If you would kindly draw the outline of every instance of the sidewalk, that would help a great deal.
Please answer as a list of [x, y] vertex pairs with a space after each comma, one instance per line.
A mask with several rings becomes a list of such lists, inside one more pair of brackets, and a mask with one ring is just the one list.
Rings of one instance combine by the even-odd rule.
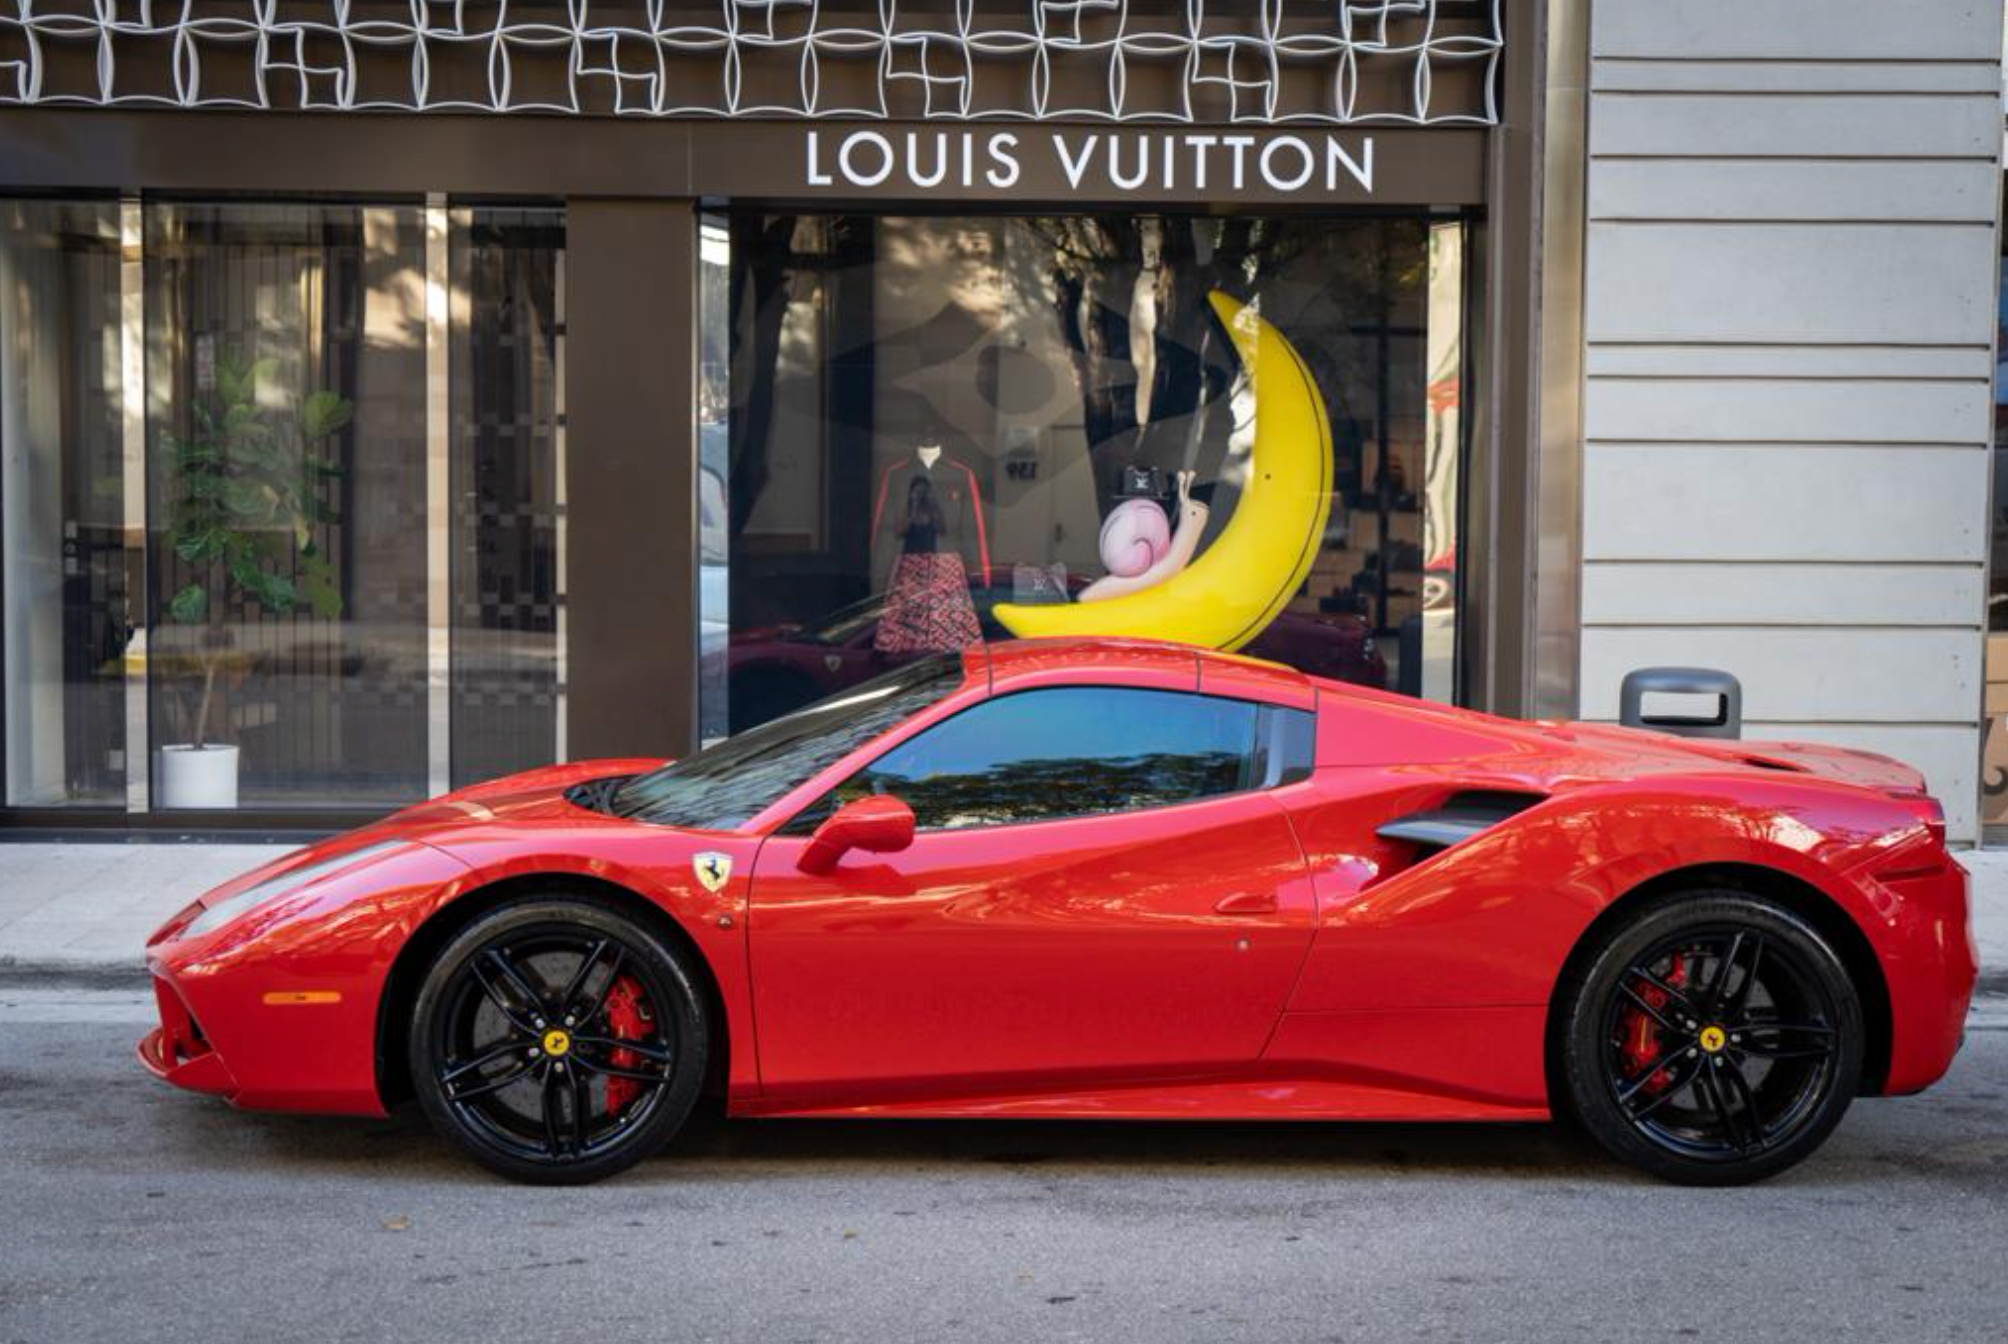
[[[0, 843], [0, 971], [93, 974], [139, 973], [145, 938], [171, 915], [210, 888], [291, 848], [283, 845], [184, 843]], [[1989, 992], [2008, 993], [2008, 849], [1960, 852], [1959, 858], [1972, 874], [1974, 920], [1981, 951], [1983, 985]]]

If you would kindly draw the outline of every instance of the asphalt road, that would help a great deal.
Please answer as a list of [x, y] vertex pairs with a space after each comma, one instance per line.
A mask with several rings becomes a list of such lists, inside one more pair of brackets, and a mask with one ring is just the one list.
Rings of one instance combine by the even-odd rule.
[[1922, 1098], [1860, 1102], [1820, 1156], [1770, 1185], [1735, 1191], [1683, 1191], [1635, 1177], [1549, 1127], [851, 1122], [714, 1124], [675, 1151], [611, 1183], [581, 1191], [513, 1188], [461, 1163], [414, 1118], [375, 1123], [243, 1115], [151, 1082], [129, 1055], [145, 1007], [134, 994], [0, 987], [0, 1341], [113, 1340], [829, 1340], [1078, 1339], [1197, 1340], [1998, 1340], [2008, 1336], [2008, 1002], [1991, 1000], [1948, 1080]]

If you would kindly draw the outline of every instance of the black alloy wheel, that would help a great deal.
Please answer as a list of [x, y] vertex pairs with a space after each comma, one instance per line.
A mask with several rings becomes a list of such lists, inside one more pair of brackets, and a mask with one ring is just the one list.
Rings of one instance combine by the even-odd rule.
[[436, 958], [419, 993], [410, 1030], [411, 1071], [421, 1103], [436, 1128], [484, 1166], [517, 1180], [545, 1184], [583, 1184], [617, 1172], [661, 1149], [689, 1116], [705, 1074], [708, 1038], [705, 1008], [683, 955], [646, 928], [596, 902], [563, 898], [538, 898], [499, 906], [463, 930]]
[[1730, 1185], [1764, 1179], [1804, 1159], [1832, 1132], [1854, 1097], [1862, 1066], [1863, 1032], [1860, 1000], [1839, 958], [1817, 931], [1787, 908], [1754, 895], [1726, 890], [1686, 893], [1657, 903], [1609, 937], [1570, 992], [1564, 1009], [1563, 1074], [1572, 1111], [1607, 1150], [1657, 1175], [1687, 1184]]

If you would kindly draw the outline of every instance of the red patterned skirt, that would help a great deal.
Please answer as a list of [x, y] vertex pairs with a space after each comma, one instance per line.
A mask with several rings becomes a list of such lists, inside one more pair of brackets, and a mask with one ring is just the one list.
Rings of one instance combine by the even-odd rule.
[[883, 614], [874, 636], [874, 649], [887, 654], [918, 654], [958, 650], [981, 640], [981, 631], [970, 595], [967, 572], [960, 556], [952, 553], [906, 553], [897, 556]]

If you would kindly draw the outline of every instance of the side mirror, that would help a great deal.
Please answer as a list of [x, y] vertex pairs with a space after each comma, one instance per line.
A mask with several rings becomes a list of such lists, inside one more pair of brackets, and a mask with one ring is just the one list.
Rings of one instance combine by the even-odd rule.
[[875, 795], [856, 800], [843, 806], [818, 827], [796, 862], [801, 871], [815, 875], [829, 872], [850, 849], [883, 853], [901, 851], [912, 845], [916, 826], [914, 813], [905, 802], [892, 795]]

